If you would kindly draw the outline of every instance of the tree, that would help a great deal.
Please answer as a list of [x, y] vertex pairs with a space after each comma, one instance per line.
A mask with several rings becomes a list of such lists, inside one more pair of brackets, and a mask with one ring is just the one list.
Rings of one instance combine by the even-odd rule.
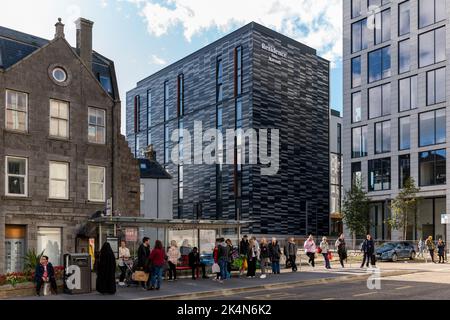
[[346, 191], [343, 203], [342, 208], [343, 219], [346, 225], [352, 234], [353, 238], [353, 247], [355, 247], [356, 237], [357, 234], [363, 234], [368, 231], [368, 227], [370, 224], [369, 214], [370, 204], [370, 200], [367, 195], [367, 192], [363, 188], [361, 179], [356, 179], [351, 189]]
[[410, 177], [406, 179], [403, 187], [398, 194], [391, 202], [390, 209], [391, 207], [391, 217], [387, 221], [390, 227], [395, 230], [402, 230], [402, 236], [403, 240], [406, 240], [408, 223], [414, 218], [410, 216], [416, 211], [417, 201], [416, 194], [421, 190], [416, 187], [414, 179]]

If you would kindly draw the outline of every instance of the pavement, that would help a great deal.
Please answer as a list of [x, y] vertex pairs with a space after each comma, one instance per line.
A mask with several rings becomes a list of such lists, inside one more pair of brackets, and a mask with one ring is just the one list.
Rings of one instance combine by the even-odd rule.
[[[351, 288], [361, 293], [367, 293], [367, 279], [374, 274], [364, 268], [359, 268], [359, 263], [355, 262], [342, 269], [338, 264], [334, 262], [333, 269], [327, 271], [320, 263], [314, 268], [307, 266], [301, 266], [295, 274], [288, 269], [283, 269], [280, 275], [268, 275], [266, 279], [255, 278], [249, 279], [245, 277], [239, 278], [235, 277], [226, 281], [222, 284], [211, 279], [200, 279], [196, 280], [182, 279], [173, 282], [163, 281], [160, 291], [147, 291], [138, 286], [118, 287], [116, 295], [104, 295], [94, 292], [87, 294], [74, 295], [62, 294], [43, 297], [28, 297], [14, 298], [14, 300], [142, 300], [167, 299], [171, 300], [212, 299], [275, 299], [279, 298], [286, 299], [294, 299], [299, 298], [303, 299], [340, 298], [337, 294], [332, 294], [333, 290], [343, 297], [353, 298], [351, 289], [346, 296], [341, 288]], [[450, 294], [450, 264], [417, 263], [407, 261], [394, 263], [378, 263], [383, 284], [387, 282], [398, 282], [405, 288], [404, 282], [416, 283], [421, 282], [429, 286], [439, 283], [439, 285], [448, 286]], [[329, 288], [331, 293], [322, 291]], [[304, 295], [306, 286], [308, 294]], [[405, 293], [411, 291], [405, 289]], [[373, 293], [366, 296], [370, 297]]]

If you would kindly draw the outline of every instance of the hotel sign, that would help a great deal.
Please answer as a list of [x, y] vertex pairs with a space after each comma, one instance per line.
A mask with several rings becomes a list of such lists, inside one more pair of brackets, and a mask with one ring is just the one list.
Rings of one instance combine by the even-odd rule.
[[281, 65], [281, 60], [279, 60], [279, 58], [283, 58], [286, 59], [287, 57], [287, 52], [279, 50], [272, 45], [268, 45], [264, 43], [262, 43], [262, 49], [271, 53], [271, 54], [269, 57], [269, 62], [275, 63], [279, 65]]

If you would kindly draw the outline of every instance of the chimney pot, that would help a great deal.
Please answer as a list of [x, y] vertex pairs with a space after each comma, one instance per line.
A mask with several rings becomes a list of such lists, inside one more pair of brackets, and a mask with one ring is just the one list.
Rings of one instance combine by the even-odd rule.
[[58, 22], [55, 25], [56, 32], [55, 33], [55, 38], [65, 38], [64, 30], [64, 26], [66, 26], [62, 23], [62, 19], [60, 18], [58, 18]]
[[87, 67], [91, 70], [92, 66], [92, 55], [93, 49], [92, 42], [92, 30], [94, 22], [83, 18], [79, 18], [76, 22], [76, 36], [77, 50], [78, 54], [83, 62], [85, 63]]

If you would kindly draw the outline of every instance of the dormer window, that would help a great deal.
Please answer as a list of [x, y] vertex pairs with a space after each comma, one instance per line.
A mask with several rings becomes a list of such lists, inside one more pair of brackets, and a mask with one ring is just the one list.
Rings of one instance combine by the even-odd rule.
[[57, 67], [53, 69], [52, 74], [54, 80], [60, 83], [62, 83], [66, 81], [67, 79], [67, 74], [65, 70], [59, 67]]

